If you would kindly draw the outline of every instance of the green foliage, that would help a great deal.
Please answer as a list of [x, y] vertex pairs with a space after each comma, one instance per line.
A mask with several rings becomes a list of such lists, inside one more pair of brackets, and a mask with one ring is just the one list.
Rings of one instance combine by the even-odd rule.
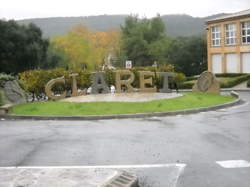
[[30, 115], [58, 115], [62, 116], [69, 115], [100, 115], [121, 114], [155, 112], [162, 112], [180, 110], [211, 106], [221, 104], [232, 101], [236, 98], [229, 96], [213, 94], [204, 94], [192, 93], [188, 93], [181, 97], [170, 99], [158, 100], [147, 102], [95, 102], [81, 103], [59, 102], [37, 102], [18, 105], [13, 108], [13, 114]]
[[174, 79], [176, 83], [180, 84], [185, 81], [186, 81], [186, 76], [182, 73], [176, 73]]
[[194, 82], [184, 82], [180, 84], [179, 85], [179, 89], [192, 89], [193, 85], [194, 87]]
[[168, 47], [168, 41], [165, 32], [165, 27], [163, 22], [160, 16], [150, 19], [140, 19], [136, 16], [130, 16], [125, 20], [125, 25], [121, 27], [122, 33], [122, 38], [121, 45], [125, 55], [127, 59], [132, 60], [134, 66], [147, 66], [152, 65], [155, 60], [160, 64], [167, 64], [167, 56], [166, 58]]
[[[59, 69], [45, 70], [39, 69], [35, 70], [31, 70], [20, 73], [19, 74], [20, 82], [23, 88], [28, 92], [32, 94], [34, 100], [35, 98], [39, 100], [40, 99], [44, 99], [45, 97], [45, 85], [52, 79], [53, 79], [64, 76], [65, 78], [66, 83], [65, 88], [60, 85], [55, 86], [54, 91], [58, 91], [58, 92], [63, 89], [69, 90], [70, 93], [71, 87], [71, 78], [68, 76], [72, 73], [76, 73], [80, 74], [76, 77], [77, 83], [78, 88], [83, 90], [91, 86], [91, 71], [84, 70], [80, 69], [73, 71], [66, 71], [68, 70], [57, 68]], [[135, 75], [136, 79], [133, 85], [134, 86], [138, 88], [139, 86], [139, 80], [138, 71], [155, 71], [168, 72], [172, 72], [174, 68], [174, 67], [170, 65], [168, 66], [163, 66], [156, 69], [152, 67], [136, 67], [131, 70]], [[109, 86], [114, 85], [115, 85], [115, 70], [107, 70], [105, 73], [105, 79], [107, 83]]]
[[3, 73], [0, 73], [0, 87], [3, 87], [5, 82], [7, 81], [11, 81], [16, 79], [14, 76]]
[[2, 106], [4, 104], [3, 99], [3, 94], [0, 90], [0, 106]]
[[247, 82], [247, 87], [250, 88], [250, 77], [249, 80]]
[[10, 73], [15, 74], [26, 70], [33, 69], [41, 67], [46, 59], [46, 55], [47, 49], [49, 44], [47, 40], [43, 39], [41, 30], [33, 24], [29, 24], [28, 26], [22, 26], [18, 25], [15, 21], [4, 21], [0, 20], [0, 34], [1, 32], [0, 39], [0, 72]]
[[166, 36], [164, 24], [160, 16], [152, 19], [141, 19], [131, 16], [126, 19], [124, 28], [122, 26], [122, 41], [121, 45], [124, 55], [127, 59], [132, 60], [134, 66], [146, 66], [151, 65], [155, 60], [159, 65], [170, 64], [174, 65], [177, 72], [182, 72], [186, 75], [197, 75], [207, 69], [207, 46], [205, 36], [182, 37], [174, 38], [170, 38]]
[[198, 75], [207, 69], [207, 46], [205, 38], [205, 36], [195, 36], [191, 37], [181, 37], [173, 39], [172, 40], [169, 48], [168, 57], [168, 61], [175, 66], [175, 70], [179, 72], [181, 72], [188, 76], [197, 75]]
[[237, 77], [242, 76], [247, 74], [241, 73], [218, 73], [220, 74], [215, 74], [216, 77]]
[[45, 69], [62, 68], [67, 69], [68, 67], [68, 60], [65, 54], [61, 51], [57, 49], [56, 48], [52, 42], [50, 42], [46, 55], [46, 59], [42, 65], [41, 64], [41, 69]]
[[220, 84], [221, 88], [230, 88], [239, 84], [243, 82], [248, 80], [250, 77], [250, 75], [245, 75], [247, 74], [239, 76], [238, 77], [234, 77], [234, 76], [229, 79], [226, 81], [220, 81]]
[[[241, 83], [250, 79], [250, 75], [248, 74], [240, 74], [242, 73], [236, 74], [228, 74], [224, 73], [226, 74], [216, 74], [217, 80], [219, 81], [221, 89], [222, 88], [231, 88]], [[187, 77], [187, 81], [184, 82], [179, 85], [180, 89], [192, 89], [192, 88], [196, 81], [198, 77]]]
[[[33, 95], [33, 101], [36, 97], [36, 99], [44, 99], [45, 97], [45, 85], [51, 80], [60, 77], [64, 76], [66, 81], [65, 89], [70, 90], [71, 86], [71, 79], [69, 76], [72, 72], [61, 69], [43, 70], [39, 69], [41, 70], [32, 70], [23, 72], [19, 74], [20, 80], [25, 90]], [[77, 78], [77, 82], [78, 88], [85, 88], [90, 86], [91, 84], [91, 73], [87, 71], [82, 70], [78, 69], [80, 70], [74, 71], [74, 73], [78, 73], [80, 75]], [[54, 89], [56, 89], [53, 91], [59, 91], [62, 89], [61, 85], [57, 85]]]

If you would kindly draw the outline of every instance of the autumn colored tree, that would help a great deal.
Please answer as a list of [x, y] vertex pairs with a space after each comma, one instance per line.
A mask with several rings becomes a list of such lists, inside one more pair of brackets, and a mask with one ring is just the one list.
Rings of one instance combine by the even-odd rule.
[[80, 68], [93, 69], [97, 69], [101, 67], [104, 63], [109, 53], [116, 51], [119, 47], [120, 33], [117, 31], [112, 30], [107, 32], [95, 32], [90, 30], [86, 27], [82, 25], [77, 25], [68, 32], [67, 34], [55, 37], [52, 39], [52, 43], [58, 51], [63, 52], [68, 60], [69, 64], [69, 68], [73, 69]]

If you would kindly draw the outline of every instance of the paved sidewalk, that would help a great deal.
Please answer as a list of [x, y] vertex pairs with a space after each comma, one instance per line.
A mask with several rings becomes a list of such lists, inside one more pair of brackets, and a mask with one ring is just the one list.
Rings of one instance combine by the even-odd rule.
[[101, 169], [95, 169], [73, 168], [67, 167], [63, 168], [43, 167], [28, 168], [4, 167], [0, 167], [0, 187], [6, 187], [10, 186], [15, 187], [73, 187], [77, 186], [88, 187], [95, 187], [100, 186], [109, 180], [113, 177], [119, 172], [111, 169], [107, 170]]
[[182, 94], [176, 93], [156, 93], [158, 92], [152, 93], [140, 93], [134, 92], [136, 93], [123, 93], [103, 94], [95, 94], [80, 96], [76, 97], [72, 97], [61, 100], [61, 101], [76, 102], [91, 102], [106, 101], [127, 102], [142, 102], [155, 100], [164, 99], [169, 99], [182, 96]]
[[232, 89], [244, 89], [248, 88], [247, 85], [247, 81], [243, 82], [233, 87]]

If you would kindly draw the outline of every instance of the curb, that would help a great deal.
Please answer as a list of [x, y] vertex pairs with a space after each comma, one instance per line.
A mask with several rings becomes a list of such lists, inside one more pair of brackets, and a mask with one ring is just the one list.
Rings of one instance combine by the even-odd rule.
[[119, 172], [119, 173], [104, 184], [100, 187], [139, 187], [138, 184], [138, 180], [137, 176], [131, 174], [127, 172]]
[[178, 115], [193, 114], [201, 112], [216, 110], [224, 108], [233, 106], [244, 103], [240, 98], [235, 99], [237, 100], [231, 102], [219, 105], [212, 106], [193, 109], [189, 109], [176, 111], [163, 112], [143, 113], [131, 114], [127, 114], [107, 115], [96, 115], [76, 116], [45, 116], [31, 115], [33, 116], [25, 115], [7, 115], [9, 114], [0, 115], [0, 118], [11, 120], [95, 120], [116, 119], [137, 118], [156, 117], [169, 116]]
[[[246, 92], [250, 92], [250, 88], [240, 88], [236, 89], [232, 88], [222, 88], [221, 87], [220, 92], [235, 91]], [[192, 92], [192, 89], [180, 89], [179, 92]], [[173, 92], [175, 92], [174, 89]]]

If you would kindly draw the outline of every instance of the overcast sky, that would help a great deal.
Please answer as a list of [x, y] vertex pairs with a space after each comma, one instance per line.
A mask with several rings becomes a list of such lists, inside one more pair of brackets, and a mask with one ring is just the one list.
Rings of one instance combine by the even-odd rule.
[[1, 0], [0, 5], [0, 18], [11, 19], [20, 19], [29, 18], [48, 17], [83, 16], [98, 15], [109, 14], [107, 15], [120, 14], [139, 14], [140, 17], [152, 17], [159, 13], [160, 15], [171, 14], [188, 14], [195, 17], [203, 17], [219, 13], [228, 13], [235, 12], [247, 9], [250, 9], [250, 0]]

